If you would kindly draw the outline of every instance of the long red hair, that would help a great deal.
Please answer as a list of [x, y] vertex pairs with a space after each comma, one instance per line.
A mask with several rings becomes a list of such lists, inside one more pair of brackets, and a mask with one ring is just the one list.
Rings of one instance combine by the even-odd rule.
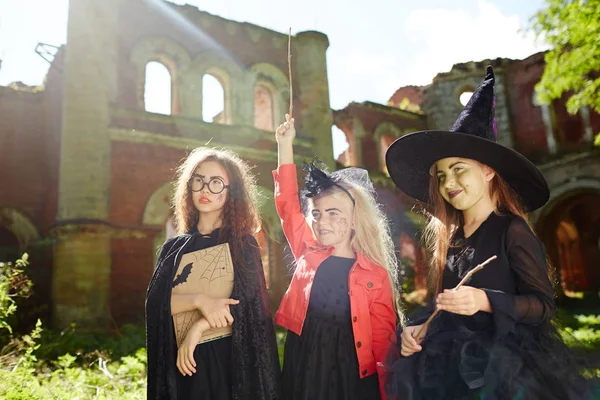
[[233, 262], [238, 265], [244, 261], [241, 252], [244, 247], [244, 242], [248, 235], [254, 236], [258, 231], [260, 224], [259, 216], [256, 206], [256, 183], [250, 167], [234, 153], [230, 151], [205, 147], [200, 147], [193, 150], [184, 160], [177, 170], [177, 178], [175, 184], [175, 193], [173, 199], [175, 221], [178, 235], [192, 232], [199, 222], [200, 215], [193, 203], [189, 182], [196, 169], [204, 162], [211, 161], [219, 163], [226, 171], [229, 177], [229, 187], [226, 200], [221, 218], [222, 224], [218, 239], [221, 243], [225, 237], [230, 244]]

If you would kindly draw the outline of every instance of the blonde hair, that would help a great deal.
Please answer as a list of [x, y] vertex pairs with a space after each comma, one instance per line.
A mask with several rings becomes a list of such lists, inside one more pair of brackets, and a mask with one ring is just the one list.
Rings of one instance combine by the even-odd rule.
[[[433, 204], [433, 211], [429, 216], [429, 220], [423, 235], [426, 247], [431, 257], [428, 283], [429, 281], [431, 293], [436, 294], [441, 293], [443, 273], [446, 264], [446, 260], [452, 237], [458, 228], [464, 224], [463, 214], [448, 203], [441, 195], [439, 191], [439, 184], [434, 165], [429, 187], [429, 196]], [[530, 229], [534, 232], [521, 200], [517, 194], [500, 175], [496, 172], [489, 184], [489, 193], [494, 205], [494, 213], [498, 215], [511, 214], [520, 217], [529, 225]], [[548, 274], [551, 280], [553, 275], [552, 268], [548, 260]], [[486, 165], [477, 162], [481, 167]]]
[[[341, 185], [348, 190], [354, 199], [353, 215], [355, 231], [350, 243], [353, 250], [360, 253], [376, 264], [382, 267], [387, 271], [393, 295], [394, 307], [401, 323], [405, 320], [400, 300], [398, 276], [398, 262], [388, 220], [379, 206], [373, 194], [360, 186], [345, 182]], [[334, 187], [319, 196], [341, 193], [341, 189]]]

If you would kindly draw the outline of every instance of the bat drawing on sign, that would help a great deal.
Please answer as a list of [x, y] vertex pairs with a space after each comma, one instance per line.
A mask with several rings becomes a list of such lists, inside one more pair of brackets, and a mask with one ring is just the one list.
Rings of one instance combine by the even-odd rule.
[[193, 263], [189, 263], [184, 267], [179, 275], [174, 279], [172, 287], [174, 287], [185, 282], [187, 282], [187, 278], [188, 278], [190, 274], [192, 269]]

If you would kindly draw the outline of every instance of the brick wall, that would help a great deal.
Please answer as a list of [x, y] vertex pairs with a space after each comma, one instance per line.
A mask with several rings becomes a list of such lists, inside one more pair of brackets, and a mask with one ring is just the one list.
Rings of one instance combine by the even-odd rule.
[[0, 148], [1, 153], [0, 162], [2, 166], [0, 170], [0, 207], [13, 207], [28, 216], [37, 228], [42, 231], [46, 230], [51, 222], [52, 209], [55, 205], [57, 164], [58, 154], [56, 145], [56, 133], [46, 125], [45, 93], [30, 93], [23, 91], [18, 91], [5, 87], [0, 87]]
[[507, 67], [506, 78], [507, 93], [511, 122], [511, 127], [515, 149], [524, 155], [533, 159], [539, 158], [548, 151], [546, 136], [546, 129], [542, 116], [542, 110], [540, 106], [534, 104], [533, 98], [534, 88], [540, 78], [544, 68], [543, 54], [539, 53], [525, 60], [512, 63]]

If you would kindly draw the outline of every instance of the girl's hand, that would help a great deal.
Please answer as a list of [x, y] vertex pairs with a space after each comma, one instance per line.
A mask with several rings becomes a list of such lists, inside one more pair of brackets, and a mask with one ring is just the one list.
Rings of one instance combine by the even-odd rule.
[[[417, 352], [421, 352], [422, 348], [416, 338], [414, 337], [418, 331], [420, 331], [422, 325], [418, 325], [416, 326], [409, 326], [405, 327], [401, 335], [401, 356], [407, 357], [412, 355]], [[421, 333], [424, 338], [427, 331]]]
[[184, 340], [178, 350], [176, 365], [181, 374], [185, 376], [188, 375], [190, 376], [196, 372], [196, 363], [194, 359], [194, 351], [202, 336], [203, 332], [210, 328], [206, 319], [200, 319], [191, 326]]
[[468, 286], [461, 286], [457, 291], [449, 290], [444, 290], [444, 292], [439, 294], [436, 300], [436, 308], [440, 310], [462, 315], [470, 316], [480, 311], [491, 312], [491, 307], [487, 295], [483, 290]]
[[279, 144], [287, 143], [291, 144], [296, 135], [294, 124], [294, 120], [289, 114], [285, 114], [286, 122], [280, 125], [276, 130], [276, 139]]
[[239, 304], [239, 300], [224, 298], [213, 298], [209, 296], [202, 296], [197, 308], [199, 309], [211, 328], [221, 328], [233, 324], [234, 320], [230, 311], [230, 306]]

